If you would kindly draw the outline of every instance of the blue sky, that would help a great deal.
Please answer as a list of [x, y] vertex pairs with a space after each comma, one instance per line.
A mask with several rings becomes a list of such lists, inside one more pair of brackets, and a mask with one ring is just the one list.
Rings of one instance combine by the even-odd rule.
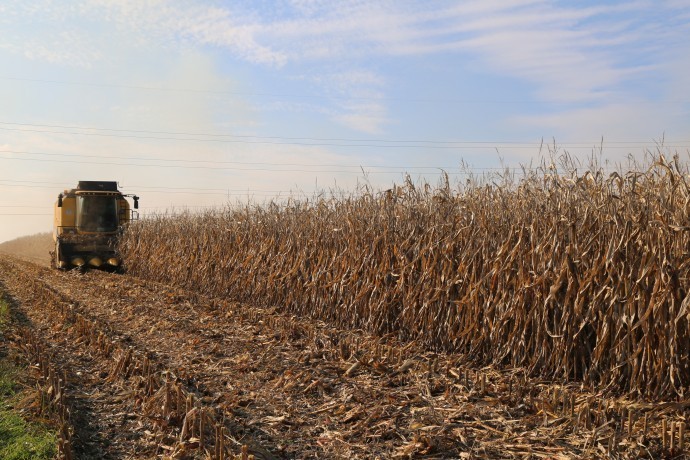
[[518, 0], [440, 1], [281, 0], [277, 1], [0, 0], [0, 241], [52, 228], [52, 204], [61, 189], [73, 187], [78, 180], [118, 180], [126, 192], [140, 194], [143, 214], [173, 208], [214, 206], [333, 189], [349, 191], [367, 180], [373, 187], [387, 188], [409, 172], [413, 178], [436, 182], [441, 167], [461, 181], [461, 162], [477, 173], [539, 161], [541, 139], [586, 160], [603, 139], [603, 158], [613, 164], [632, 156], [640, 158], [663, 138], [668, 149], [687, 158], [690, 142], [690, 11], [689, 0], [604, 2]]

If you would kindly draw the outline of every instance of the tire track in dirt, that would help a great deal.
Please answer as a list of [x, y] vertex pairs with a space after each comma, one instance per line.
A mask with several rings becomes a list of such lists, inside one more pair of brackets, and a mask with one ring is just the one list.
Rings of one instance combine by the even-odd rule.
[[[26, 325], [32, 337], [39, 333], [54, 350], [53, 356], [64, 371], [64, 379], [69, 387], [72, 417], [76, 430], [74, 449], [76, 458], [169, 458], [207, 458], [211, 454], [216, 459], [230, 458], [225, 444], [226, 434], [209, 408], [199, 401], [195, 401], [194, 395], [172, 379], [169, 371], [161, 370], [144, 355], [128, 346], [105, 324], [95, 323], [82, 314], [78, 302], [68, 298], [53, 289], [43, 280], [0, 261], [0, 270], [4, 281], [12, 280], [12, 288], [6, 289], [23, 302], [17, 302], [17, 307], [26, 314]], [[247, 459], [248, 453], [244, 445], [238, 458]]]
[[51, 361], [64, 373], [66, 392], [75, 434], [72, 440], [75, 458], [99, 458], [110, 459], [125, 458], [136, 452], [147, 453], [151, 447], [129, 436], [123, 439], [123, 433], [137, 433], [135, 429], [128, 429], [127, 425], [132, 425], [124, 414], [132, 414], [131, 408], [118, 395], [120, 388], [103, 380], [102, 374], [107, 367], [107, 363], [82, 348], [72, 324], [56, 322], [57, 316], [54, 312], [55, 302], [37, 286], [36, 281], [30, 278], [16, 266], [0, 260], [0, 280], [11, 297], [24, 320], [24, 324], [45, 346], [51, 356]]
[[[93, 271], [85, 275], [39, 270], [36, 276], [65, 296], [81, 304], [80, 310], [112, 330], [111, 335], [136, 348], [149, 350], [151, 359], [171, 369], [177, 378], [197, 391], [201, 398], [225, 413], [230, 433], [242, 444], [248, 436], [256, 440], [248, 443], [256, 457], [309, 457], [315, 455], [337, 457], [368, 457], [374, 452], [392, 454], [391, 448], [402, 447], [408, 441], [402, 432], [409, 431], [410, 401], [420, 405], [416, 418], [428, 411], [417, 389], [385, 390], [393, 368], [380, 362], [379, 369], [367, 362], [365, 347], [379, 342], [359, 335], [337, 331], [264, 310], [228, 304], [222, 305], [161, 286], [126, 277], [114, 277]], [[385, 401], [387, 397], [400, 403], [397, 414], [372, 406], [372, 402]], [[400, 362], [402, 356], [396, 348], [388, 347], [390, 358]], [[395, 386], [404, 384], [407, 377], [401, 372], [390, 383]], [[443, 449], [457, 454], [458, 446], [448, 443]], [[373, 436], [367, 440], [371, 424], [377, 424]], [[423, 422], [425, 426], [438, 428], [442, 425]]]

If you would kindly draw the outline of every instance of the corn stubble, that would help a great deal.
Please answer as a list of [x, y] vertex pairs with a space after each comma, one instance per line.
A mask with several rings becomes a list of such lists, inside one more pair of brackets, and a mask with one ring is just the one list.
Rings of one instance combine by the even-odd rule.
[[447, 179], [436, 186], [407, 183], [377, 194], [365, 188], [351, 195], [232, 208], [200, 214], [158, 215], [131, 226], [120, 245], [130, 273], [210, 294], [261, 305], [277, 305], [293, 313], [325, 320], [343, 328], [360, 328], [380, 334], [393, 334], [431, 349], [465, 354], [477, 363], [526, 368], [533, 375], [553, 379], [581, 380], [597, 388], [654, 398], [681, 397], [690, 383], [688, 286], [690, 237], [690, 175], [676, 156], [671, 162], [659, 153], [644, 166], [609, 174], [597, 166], [580, 173], [567, 158], [558, 168], [545, 166], [523, 171], [523, 178], [501, 177], [497, 180], [472, 180], [454, 188]]

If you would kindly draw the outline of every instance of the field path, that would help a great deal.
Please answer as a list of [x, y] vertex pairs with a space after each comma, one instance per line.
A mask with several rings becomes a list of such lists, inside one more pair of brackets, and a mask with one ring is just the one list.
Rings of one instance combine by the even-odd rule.
[[[597, 419], [589, 403], [594, 396], [582, 393], [577, 385], [564, 386], [528, 380], [520, 370], [498, 372], [492, 369], [474, 369], [458, 357], [421, 351], [413, 344], [401, 344], [392, 339], [371, 337], [359, 331], [339, 331], [319, 322], [287, 316], [276, 311], [209, 298], [132, 277], [96, 271], [62, 272], [11, 258], [0, 259], [0, 288], [8, 293], [29, 327], [48, 343], [60, 368], [65, 372], [75, 434], [74, 449], [78, 458], [155, 458], [174, 454], [181, 458], [203, 458], [202, 450], [217, 455], [220, 437], [227, 452], [239, 453], [243, 448], [257, 458], [567, 458], [603, 455], [600, 446], [617, 451], [622, 458], [647, 457], [650, 451], [625, 436], [625, 415], [612, 410], [610, 423]], [[223, 435], [213, 439], [183, 422], [190, 409], [197, 406], [211, 413]], [[605, 426], [593, 431], [584, 414]]]

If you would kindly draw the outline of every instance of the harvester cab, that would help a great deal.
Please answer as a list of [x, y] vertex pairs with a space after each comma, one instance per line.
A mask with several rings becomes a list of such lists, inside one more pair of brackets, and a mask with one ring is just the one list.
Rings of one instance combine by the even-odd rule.
[[[91, 267], [117, 269], [122, 264], [116, 250], [117, 239], [129, 222], [138, 219], [138, 197], [134, 195], [125, 195], [119, 191], [117, 182], [105, 181], [80, 181], [75, 189], [66, 190], [59, 194], [54, 209], [54, 227], [53, 236], [55, 244], [52, 260], [54, 267], [64, 269], [76, 267], [81, 268]], [[131, 207], [127, 197], [131, 197], [133, 201], [133, 208]]]

